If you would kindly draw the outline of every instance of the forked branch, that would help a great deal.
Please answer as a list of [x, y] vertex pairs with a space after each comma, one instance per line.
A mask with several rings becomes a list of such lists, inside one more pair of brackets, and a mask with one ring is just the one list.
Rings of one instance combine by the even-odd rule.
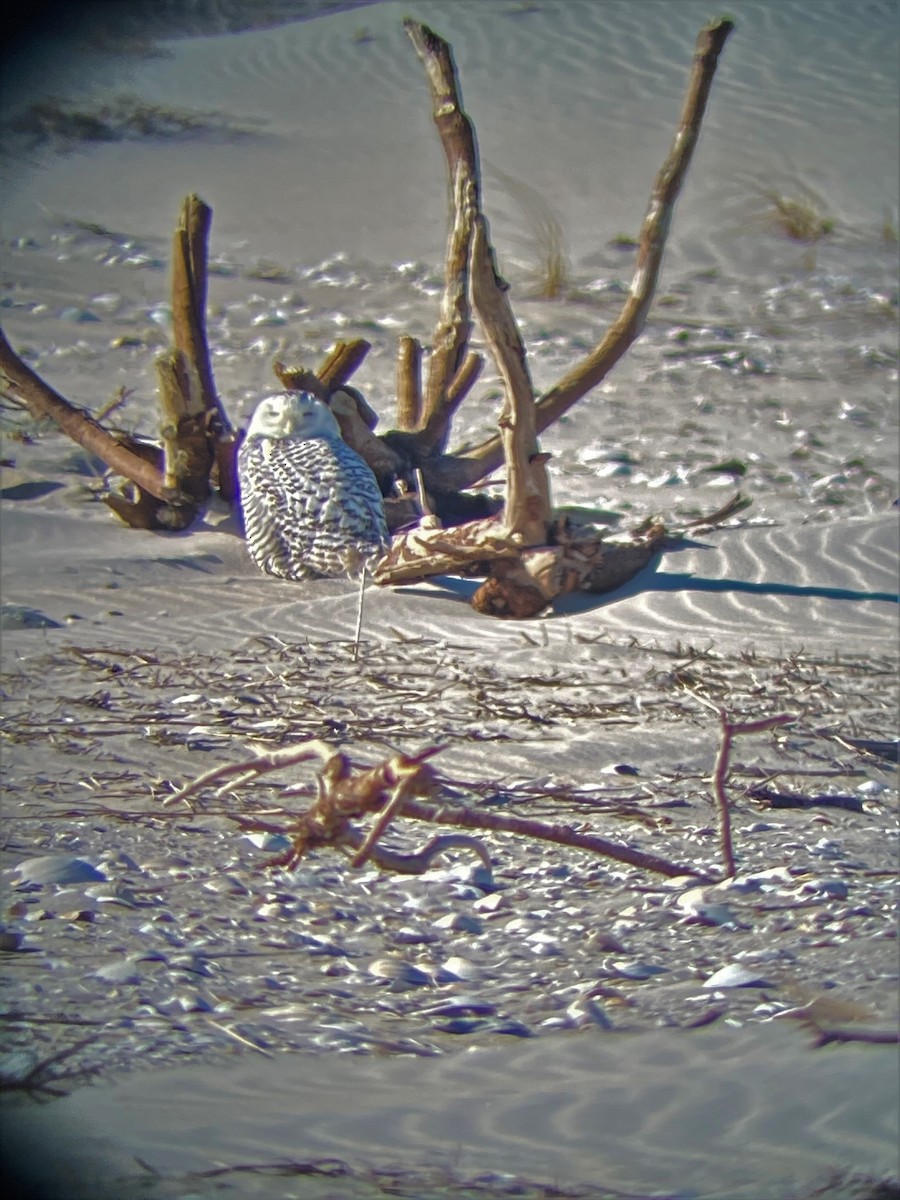
[[[692, 71], [672, 147], [656, 178], [640, 234], [636, 265], [630, 290], [621, 313], [592, 351], [537, 401], [536, 432], [541, 433], [601, 382], [642, 333], [655, 291], [675, 205], [697, 142], [719, 56], [734, 26], [730, 20], [720, 19], [703, 28], [698, 37]], [[469, 487], [499, 467], [503, 460], [503, 448], [498, 435], [461, 454], [453, 463], [454, 484], [459, 487]]]

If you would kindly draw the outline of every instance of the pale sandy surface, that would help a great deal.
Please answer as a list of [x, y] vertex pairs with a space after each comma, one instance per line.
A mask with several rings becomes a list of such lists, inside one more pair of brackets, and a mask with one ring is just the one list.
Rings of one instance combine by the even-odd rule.
[[[138, 1154], [165, 1176], [213, 1162], [331, 1154], [353, 1163], [458, 1161], [464, 1175], [491, 1169], [587, 1184], [754, 1200], [797, 1193], [830, 1167], [888, 1173], [895, 1167], [895, 1051], [847, 1046], [809, 1054], [801, 1034], [762, 1021], [821, 992], [864, 1007], [869, 1028], [896, 1024], [896, 774], [886, 754], [896, 735], [897, 447], [896, 252], [878, 230], [897, 200], [895, 11], [889, 5], [739, 3], [699, 152], [677, 216], [659, 304], [644, 338], [598, 393], [547, 436], [558, 503], [596, 508], [615, 529], [656, 511], [676, 520], [716, 508], [737, 485], [755, 501], [744, 522], [662, 558], [617, 595], [568, 601], [538, 623], [489, 623], [472, 615], [461, 580], [368, 594], [362, 653], [351, 658], [356, 592], [342, 581], [289, 584], [257, 576], [224, 508], [182, 537], [123, 530], [97, 499], [100, 467], [54, 433], [3, 437], [3, 539], [4, 925], [23, 945], [5, 956], [6, 1072], [15, 1078], [84, 1035], [92, 1040], [69, 1062], [118, 1080], [138, 1067], [190, 1063], [175, 1076], [146, 1072], [39, 1110], [30, 1138], [57, 1122], [70, 1155], [82, 1122], [107, 1145], [80, 1150], [85, 1194], [96, 1194]], [[443, 241], [443, 171], [418, 68], [398, 24], [410, 12], [452, 38], [486, 165], [542, 189], [560, 214], [573, 266], [572, 295], [554, 304], [527, 298], [536, 247], [514, 243], [527, 224], [495, 177], [486, 193], [539, 387], [570, 368], [618, 310], [631, 259], [605, 242], [635, 228], [671, 128], [695, 32], [710, 13], [703, 4], [472, 4], [386, 3], [271, 29], [173, 39], [155, 57], [95, 52], [92, 72], [62, 52], [52, 74], [22, 73], [20, 102], [48, 91], [88, 104], [106, 91], [215, 114], [218, 126], [185, 138], [37, 146], [8, 170], [3, 237], [3, 328], [40, 374], [71, 399], [94, 409], [122, 385], [136, 390], [119, 417], [126, 428], [155, 432], [153, 358], [165, 341], [167, 236], [181, 195], [196, 189], [215, 207], [210, 327], [218, 386], [236, 423], [269, 385], [272, 357], [314, 362], [337, 336], [363, 335], [374, 347], [357, 380], [390, 427], [396, 333], [431, 337]], [[740, 872], [782, 869], [761, 891], [712, 896], [734, 919], [693, 924], [679, 899], [691, 888], [582, 854], [491, 837], [496, 893], [438, 870], [422, 882], [361, 875], [324, 853], [293, 875], [275, 871], [223, 813], [173, 816], [162, 798], [210, 766], [316, 736], [344, 745], [364, 763], [438, 741], [450, 799], [589, 827], [698, 870], [720, 865], [708, 786], [719, 730], [705, 700], [747, 720], [791, 712], [791, 728], [739, 741], [731, 784]], [[775, 238], [756, 218], [768, 187], [820, 194], [838, 226], [814, 251]], [[49, 854], [83, 858], [109, 876], [101, 887], [23, 889], [15, 867]], [[843, 794], [858, 808], [766, 809], [745, 792], [759, 782], [808, 797]], [[238, 1178], [225, 1194], [353, 1195], [345, 1186]], [[490, 373], [461, 417], [460, 437], [483, 437], [496, 413]], [[426, 977], [404, 991], [387, 989], [368, 969], [382, 957], [403, 959]], [[762, 972], [765, 987], [704, 989], [705, 980], [731, 962]], [[709, 1143], [709, 1107], [721, 1105], [732, 1123], [717, 1160]], [[472, 964], [462, 983], [440, 975], [451, 958]], [[280, 802], [263, 784], [232, 803]], [[260, 261], [275, 259], [283, 278], [260, 279]], [[714, 1019], [709, 1031], [659, 1030]], [[737, 459], [745, 474], [709, 468]]]

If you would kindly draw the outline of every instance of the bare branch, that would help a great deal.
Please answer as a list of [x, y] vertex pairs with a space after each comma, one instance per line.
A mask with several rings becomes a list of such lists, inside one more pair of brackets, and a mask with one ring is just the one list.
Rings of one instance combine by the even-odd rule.
[[601, 837], [595, 834], [582, 832], [567, 826], [553, 826], [531, 819], [477, 809], [456, 809], [445, 806], [440, 808], [409, 799], [404, 805], [404, 816], [443, 825], [450, 825], [517, 834], [593, 852], [639, 868], [673, 878], [684, 875], [696, 877], [705, 882], [714, 882], [713, 878], [695, 869]]
[[504, 523], [506, 533], [528, 546], [544, 544], [551, 515], [549, 487], [544, 458], [539, 453], [535, 427], [534, 394], [523, 343], [507, 297], [506, 287], [497, 275], [484, 217], [478, 217], [474, 231], [471, 266], [473, 302], [481, 323], [487, 344], [497, 364], [504, 386], [504, 402], [499, 421], [507, 475]]
[[231, 433], [231, 425], [217, 395], [211, 368], [206, 325], [208, 241], [213, 211], [197, 196], [192, 194], [185, 198], [173, 242], [172, 275], [172, 312], [174, 345], [182, 352], [198, 376], [202, 408], [216, 413], [220, 432]]
[[[720, 845], [725, 866], [725, 878], [732, 878], [736, 873], [736, 869], [731, 828], [731, 809], [725, 788], [728, 779], [731, 747], [735, 735], [767, 731], [793, 722], [797, 719], [788, 713], [751, 722], [731, 723], [725, 708], [719, 708], [718, 713], [722, 730], [722, 736], [711, 783], [718, 816]], [[697, 699], [711, 707], [704, 697], [698, 695]]]
[[319, 367], [316, 373], [318, 377], [327, 388], [335, 390], [347, 382], [359, 367], [371, 349], [371, 344], [363, 339], [355, 339], [348, 342], [338, 342]]
[[84, 410], [75, 407], [49, 386], [16, 355], [3, 333], [0, 330], [0, 368], [35, 418], [53, 420], [64, 434], [98, 457], [113, 471], [131, 480], [144, 491], [159, 499], [167, 502], [172, 499], [172, 490], [166, 487], [162, 472], [156, 466], [139, 456], [105, 430]]
[[403, 25], [426, 71], [432, 96], [433, 117], [447, 161], [452, 220], [446, 255], [445, 286], [439, 319], [434, 333], [423, 407], [423, 417], [433, 445], [445, 442], [452, 412], [444, 411], [450, 386], [462, 366], [472, 326], [470, 310], [468, 277], [474, 221], [480, 210], [480, 182], [477, 144], [473, 125], [463, 109], [455, 63], [449, 44], [423, 24], [407, 19]]

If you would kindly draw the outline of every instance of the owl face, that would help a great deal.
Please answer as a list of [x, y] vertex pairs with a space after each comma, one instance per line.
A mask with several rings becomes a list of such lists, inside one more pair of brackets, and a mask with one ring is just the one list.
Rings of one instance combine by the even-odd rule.
[[255, 409], [247, 431], [247, 438], [285, 439], [334, 438], [340, 436], [339, 425], [329, 407], [309, 393], [302, 392], [286, 392], [264, 398]]

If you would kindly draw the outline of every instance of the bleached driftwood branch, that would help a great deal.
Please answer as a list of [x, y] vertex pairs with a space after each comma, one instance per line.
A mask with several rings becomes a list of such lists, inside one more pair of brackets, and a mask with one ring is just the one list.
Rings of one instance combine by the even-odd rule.
[[[463, 108], [451, 46], [426, 26], [408, 19], [404, 25], [427, 75], [435, 124], [447, 163], [451, 218], [445, 265], [445, 285], [424, 382], [421, 348], [415, 338], [402, 337], [398, 353], [397, 430], [376, 435], [377, 416], [347, 382], [371, 347], [364, 340], [338, 344], [317, 370], [274, 364], [283, 387], [308, 389], [332, 406], [346, 441], [370, 463], [385, 495], [390, 528], [406, 528], [415, 514], [415, 491], [427, 518], [398, 536], [376, 574], [377, 581], [387, 585], [458, 569], [488, 576], [472, 601], [479, 611], [499, 616], [532, 617], [564, 591], [614, 587], [642, 567], [667, 536], [662, 523], [636, 532], [627, 546], [611, 546], [591, 531], [573, 532], [552, 511], [546, 462], [537, 436], [601, 381], [642, 332], [657, 283], [674, 206], [696, 145], [719, 55], [734, 26], [723, 18], [702, 29], [674, 143], [656, 178], [640, 237], [635, 274], [622, 312], [587, 357], [537, 400], [528, 367], [526, 350], [510, 306], [507, 286], [498, 274], [482, 204], [476, 129]], [[205, 329], [207, 246], [212, 211], [194, 195], [184, 201], [173, 245], [172, 296], [175, 355], [160, 363], [164, 447], [122, 443], [36, 378], [0, 336], [0, 359], [10, 380], [37, 416], [52, 415], [62, 428], [132, 482], [136, 495], [106, 499], [128, 522], [154, 528], [184, 528], [203, 507], [211, 478], [227, 498], [235, 497], [234, 457], [239, 443], [215, 393]], [[475, 447], [446, 453], [452, 419], [482, 370], [483, 358], [468, 346], [475, 317], [502, 381], [504, 398], [496, 435]], [[465, 491], [503, 464], [506, 470], [506, 493], [501, 515], [493, 498]]]
[[[692, 71], [671, 150], [657, 174], [640, 234], [636, 264], [629, 293], [621, 312], [593, 350], [537, 401], [536, 428], [540, 434], [602, 381], [643, 331], [656, 288], [675, 205], [695, 149], [720, 54], [735, 25], [725, 18], [711, 22], [698, 34]], [[494, 437], [450, 459], [441, 475], [442, 486], [468, 488], [501, 466], [503, 454], [500, 437]]]

